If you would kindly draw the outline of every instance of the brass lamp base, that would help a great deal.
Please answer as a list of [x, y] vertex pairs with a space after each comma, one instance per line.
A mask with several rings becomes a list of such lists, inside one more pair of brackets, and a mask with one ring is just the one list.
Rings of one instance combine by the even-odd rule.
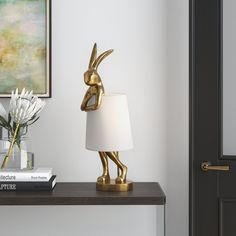
[[114, 181], [116, 180], [110, 180], [110, 182], [108, 183], [101, 183], [97, 182], [96, 185], [96, 189], [97, 191], [114, 192], [124, 192], [131, 191], [133, 188], [133, 182], [132, 182], [128, 180], [127, 179], [126, 183], [120, 184], [118, 184]]

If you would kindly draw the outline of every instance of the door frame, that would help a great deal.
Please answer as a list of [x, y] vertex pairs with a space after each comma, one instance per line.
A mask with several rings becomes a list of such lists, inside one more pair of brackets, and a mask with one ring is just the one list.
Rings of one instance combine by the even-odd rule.
[[[222, 23], [223, 9], [222, 4], [223, 0], [189, 0], [189, 128], [190, 126], [189, 135], [189, 236], [199, 236], [197, 233], [198, 224], [197, 219], [199, 206], [197, 197], [199, 182], [199, 171], [201, 159], [200, 153], [198, 149], [201, 148], [201, 132], [198, 130], [202, 127], [206, 127], [212, 117], [207, 115], [204, 120], [200, 115], [199, 110], [205, 110], [209, 109], [209, 104], [213, 106], [213, 113], [216, 114], [217, 118], [212, 119], [214, 129], [213, 134], [217, 138], [211, 148], [215, 148], [215, 143], [218, 142], [216, 153], [217, 153], [219, 160], [228, 160], [236, 157], [223, 155], [223, 147], [222, 130], [223, 126], [222, 117], [222, 90], [223, 60], [222, 56], [223, 40], [222, 32], [223, 28]], [[207, 89], [202, 87], [208, 85], [206, 81], [209, 81], [209, 97], [211, 101], [204, 104], [201, 98], [201, 92]]]

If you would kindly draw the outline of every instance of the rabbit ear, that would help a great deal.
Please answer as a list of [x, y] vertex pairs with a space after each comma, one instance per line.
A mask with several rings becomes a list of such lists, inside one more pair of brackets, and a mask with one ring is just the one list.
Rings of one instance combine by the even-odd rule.
[[97, 57], [97, 44], [95, 43], [93, 47], [92, 53], [90, 59], [89, 65], [89, 69], [92, 68], [95, 61]]
[[93, 65], [93, 66], [96, 70], [103, 59], [104, 59], [113, 52], [113, 49], [109, 49], [111, 50], [106, 51], [99, 56], [95, 61]]

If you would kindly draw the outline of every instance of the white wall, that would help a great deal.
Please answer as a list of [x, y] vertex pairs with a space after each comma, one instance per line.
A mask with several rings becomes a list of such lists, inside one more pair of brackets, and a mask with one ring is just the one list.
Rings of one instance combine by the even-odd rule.
[[[115, 52], [101, 64], [99, 71], [104, 83], [106, 91], [127, 92], [133, 132], [135, 149], [121, 153], [121, 159], [129, 166], [128, 178], [137, 181], [159, 181], [167, 194], [167, 236], [188, 236], [188, 77], [188, 0], [121, 0], [117, 1], [105, 0], [98, 1], [94, 0], [54, 0], [53, 5], [53, 37], [52, 41], [53, 63], [53, 98], [48, 100], [46, 108], [43, 112], [40, 121], [31, 128], [30, 136], [33, 141], [37, 164], [41, 166], [52, 166], [58, 177], [58, 181], [95, 181], [101, 170], [101, 165], [97, 153], [84, 150], [85, 122], [85, 113], [80, 111], [80, 104], [86, 89], [83, 79], [83, 73], [87, 67], [92, 45], [96, 40], [99, 52], [113, 47]], [[150, 236], [162, 234], [162, 209], [151, 206], [108, 206], [86, 207], [0, 207], [0, 217], [1, 235], [22, 236], [47, 236], [78, 235], [95, 236], [121, 235]]]
[[166, 36], [167, 42], [167, 48], [166, 73], [167, 85], [166, 89], [167, 93], [167, 100], [166, 104], [167, 108], [167, 122], [166, 141], [167, 145], [166, 162], [167, 199], [168, 203], [167, 218], [167, 236], [185, 236], [189, 235], [188, 230], [188, 172], [189, 168], [188, 147], [188, 97], [189, 93], [188, 72], [188, 21], [188, 0], [183, 0], [179, 1], [173, 0], [168, 0], [166, 7], [167, 13], [166, 26], [167, 32]]

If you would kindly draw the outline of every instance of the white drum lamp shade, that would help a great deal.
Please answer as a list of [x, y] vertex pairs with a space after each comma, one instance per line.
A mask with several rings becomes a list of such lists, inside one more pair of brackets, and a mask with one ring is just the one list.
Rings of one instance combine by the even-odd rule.
[[133, 144], [130, 123], [128, 108], [127, 99], [125, 94], [105, 94], [102, 98], [102, 102], [100, 107], [98, 110], [87, 112], [87, 117], [86, 140], [86, 148], [90, 150], [96, 151], [107, 152], [127, 150], [132, 148]]

